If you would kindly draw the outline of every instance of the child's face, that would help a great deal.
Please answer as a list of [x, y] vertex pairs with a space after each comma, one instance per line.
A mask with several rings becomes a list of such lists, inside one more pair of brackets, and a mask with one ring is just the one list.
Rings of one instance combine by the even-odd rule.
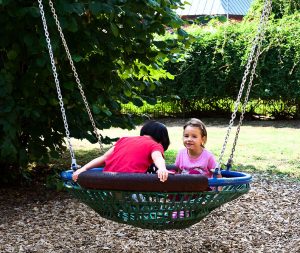
[[200, 128], [191, 126], [187, 126], [184, 131], [183, 136], [183, 143], [186, 148], [191, 151], [198, 151], [202, 149], [201, 145], [205, 144], [205, 139], [202, 135]]

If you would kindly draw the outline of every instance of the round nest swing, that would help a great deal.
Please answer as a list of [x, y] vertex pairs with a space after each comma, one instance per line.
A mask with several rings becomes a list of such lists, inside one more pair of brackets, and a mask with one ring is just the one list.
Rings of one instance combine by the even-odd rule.
[[251, 176], [244, 173], [227, 170], [221, 170], [222, 178], [207, 178], [203, 176], [195, 175], [170, 175], [167, 181], [163, 183], [159, 181], [156, 174], [112, 173], [102, 173], [102, 168], [97, 168], [85, 172], [79, 175], [78, 183], [72, 182], [72, 170], [64, 171], [61, 175], [64, 182], [65, 186], [71, 194], [94, 210], [103, 217], [107, 219], [145, 229], [154, 229], [158, 230], [173, 229], [181, 229], [186, 228], [200, 221], [212, 211], [227, 202], [231, 201], [248, 192], [250, 188]]
[[[216, 208], [248, 192], [250, 188], [251, 176], [241, 172], [230, 171], [231, 164], [251, 88], [259, 55], [266, 24], [271, 10], [271, 0], [266, 0], [263, 9], [257, 33], [254, 39], [238, 95], [227, 131], [218, 164], [222, 164], [222, 159], [235, 118], [240, 105], [246, 81], [249, 77], [249, 83], [244, 97], [244, 101], [232, 149], [226, 171], [217, 167], [214, 178], [207, 178], [197, 175], [170, 175], [166, 182], [161, 183], [156, 175], [146, 174], [116, 173], [102, 173], [102, 168], [96, 168], [80, 174], [76, 184], [72, 179], [73, 170], [78, 169], [71, 141], [70, 134], [57, 72], [42, 0], [38, 0], [41, 17], [57, 92], [71, 158], [71, 170], [64, 171], [61, 175], [65, 186], [74, 196], [93, 209], [103, 217], [121, 223], [129, 224], [137, 227], [157, 230], [186, 228], [198, 222]], [[96, 136], [102, 150], [101, 136], [98, 131], [80, 81], [52, 1], [49, 0], [49, 5], [77, 84]], [[217, 173], [222, 174], [222, 178], [216, 178]]]

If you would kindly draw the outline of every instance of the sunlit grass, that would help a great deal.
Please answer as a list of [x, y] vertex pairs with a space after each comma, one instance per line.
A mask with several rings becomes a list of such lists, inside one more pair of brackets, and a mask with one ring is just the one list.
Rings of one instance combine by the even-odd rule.
[[[241, 128], [234, 154], [234, 164], [233, 169], [236, 169], [248, 172], [268, 172], [278, 174], [282, 174], [294, 177], [300, 178], [300, 121], [255, 121], [253, 122], [245, 122]], [[215, 154], [217, 161], [219, 159], [227, 129], [227, 125], [226, 121], [220, 121], [209, 119], [201, 119], [207, 124], [208, 140], [206, 148]], [[174, 124], [174, 121], [166, 122], [169, 132], [171, 144], [166, 154], [166, 160], [169, 164], [174, 162], [178, 149], [183, 148], [182, 139], [182, 127], [184, 120], [178, 120], [178, 124]], [[84, 164], [99, 155], [99, 150], [98, 145], [94, 144], [93, 145], [86, 141], [73, 140], [73, 145], [76, 152], [77, 160], [79, 164]], [[113, 128], [102, 132], [103, 135], [108, 135], [111, 137], [118, 137], [139, 135], [140, 126], [131, 131]], [[232, 150], [232, 144], [236, 129], [233, 127], [231, 132], [222, 162], [226, 163]], [[68, 152], [60, 163], [68, 166]], [[105, 145], [105, 150], [109, 147]]]

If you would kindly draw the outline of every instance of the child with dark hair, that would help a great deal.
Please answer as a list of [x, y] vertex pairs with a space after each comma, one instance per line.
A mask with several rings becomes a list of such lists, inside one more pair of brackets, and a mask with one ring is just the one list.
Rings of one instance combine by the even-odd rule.
[[165, 151], [167, 150], [170, 144], [169, 135], [168, 136], [168, 131], [165, 125], [159, 122], [155, 121], [150, 121], [144, 125], [141, 129], [140, 132], [140, 136], [144, 136], [147, 135], [151, 136], [154, 140], [162, 145]]
[[78, 175], [83, 172], [92, 168], [104, 166], [104, 172], [138, 173], [146, 173], [146, 172], [150, 165], [154, 163], [158, 170], [157, 169], [158, 178], [163, 182], [167, 180], [168, 176], [168, 171], [166, 168], [164, 157], [164, 152], [168, 149], [170, 142], [167, 129], [165, 125], [156, 121], [148, 121], [141, 129], [140, 136], [128, 137], [123, 137], [118, 140], [113, 147], [108, 150], [105, 154], [91, 161], [73, 173], [73, 180], [77, 182]]

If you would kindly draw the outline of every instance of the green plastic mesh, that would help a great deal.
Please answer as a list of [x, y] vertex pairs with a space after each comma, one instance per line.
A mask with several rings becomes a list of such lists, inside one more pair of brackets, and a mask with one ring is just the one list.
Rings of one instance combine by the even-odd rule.
[[101, 216], [107, 219], [121, 223], [128, 224], [139, 228], [160, 230], [171, 229], [181, 229], [186, 228], [198, 222], [208, 215], [213, 210], [225, 203], [237, 198], [242, 195], [248, 192], [250, 188], [249, 184], [236, 185], [224, 186], [222, 191], [190, 192], [176, 192], [172, 193], [144, 192], [115, 191], [99, 190], [92, 190], [80, 188], [78, 185], [66, 186], [75, 197], [93, 209]]

